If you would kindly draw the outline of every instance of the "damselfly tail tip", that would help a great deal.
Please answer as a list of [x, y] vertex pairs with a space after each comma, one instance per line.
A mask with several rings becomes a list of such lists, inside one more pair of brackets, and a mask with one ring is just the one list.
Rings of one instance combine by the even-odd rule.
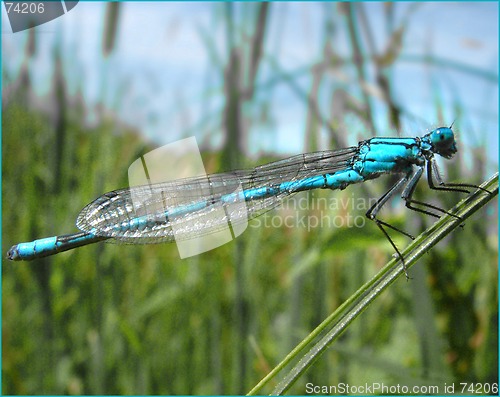
[[21, 259], [18, 252], [17, 245], [13, 245], [8, 251], [6, 255], [7, 259], [15, 261]]

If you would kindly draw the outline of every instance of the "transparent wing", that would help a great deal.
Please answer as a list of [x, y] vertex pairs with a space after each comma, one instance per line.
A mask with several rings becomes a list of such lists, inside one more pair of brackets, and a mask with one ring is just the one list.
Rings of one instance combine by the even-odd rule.
[[[119, 242], [139, 244], [168, 242], [195, 238], [227, 228], [229, 224], [234, 225], [246, 222], [277, 206], [286, 197], [298, 191], [294, 188], [299, 182], [311, 177], [335, 172], [349, 166], [353, 157], [357, 152], [357, 146], [335, 151], [327, 151], [302, 154], [247, 170], [241, 170], [198, 177], [187, 178], [163, 183], [126, 188], [106, 193], [85, 207], [78, 216], [76, 225], [81, 230], [101, 237], [111, 237]], [[286, 189], [278, 187], [286, 182]]]

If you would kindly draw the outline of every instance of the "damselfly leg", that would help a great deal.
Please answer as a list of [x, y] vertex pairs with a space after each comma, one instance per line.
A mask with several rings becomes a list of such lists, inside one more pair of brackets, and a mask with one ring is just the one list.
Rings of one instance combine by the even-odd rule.
[[[442, 179], [436, 162], [434, 158], [431, 158], [427, 163], [427, 177], [429, 188], [435, 190], [450, 191], [455, 192], [470, 193], [470, 191], [465, 188], [478, 189], [483, 191], [489, 194], [493, 193], [485, 189], [480, 186], [472, 184], [458, 183], [445, 183]], [[439, 186], [434, 185], [434, 178], [435, 178]]]
[[[418, 182], [423, 174], [424, 166], [420, 166], [416, 170], [408, 173], [391, 187], [367, 212], [366, 215], [369, 219], [374, 221], [378, 227], [383, 233], [394, 249], [397, 255], [401, 260], [407, 281], [410, 278], [407, 271], [406, 264], [402, 255], [398, 248], [385, 229], [386, 227], [396, 231], [414, 240], [414, 236], [392, 225], [377, 218], [377, 214], [390, 198], [403, 186], [401, 197], [405, 202], [405, 206], [410, 209], [436, 218], [441, 217], [430, 211], [414, 206], [417, 205], [443, 213], [461, 220], [460, 217], [435, 205], [412, 199]], [[459, 183], [455, 184], [451, 183], [447, 184], [442, 180], [436, 163], [433, 157], [427, 161], [427, 174], [428, 184], [431, 189], [465, 193], [471, 193], [465, 188], [480, 189], [490, 194], [487, 190], [476, 185]], [[434, 177], [439, 186], [435, 186]]]

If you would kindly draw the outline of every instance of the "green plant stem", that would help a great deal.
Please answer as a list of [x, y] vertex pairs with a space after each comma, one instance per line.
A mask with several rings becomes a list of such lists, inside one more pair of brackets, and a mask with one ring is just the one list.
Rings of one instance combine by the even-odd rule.
[[[391, 284], [399, 277], [404, 274], [404, 268], [398, 257], [394, 258], [376, 275], [356, 292], [303, 340], [265, 377], [247, 394], [254, 395], [258, 393], [303, 351], [308, 350], [291, 370], [284, 375], [272, 392], [273, 395], [280, 395], [287, 391], [295, 382], [345, 330], [352, 321]], [[454, 215], [445, 214], [431, 227], [416, 238], [402, 253], [407, 269], [411, 268], [421, 256], [454, 230], [462, 225], [464, 221], [498, 195], [498, 172], [480, 186], [489, 192], [478, 189], [464, 199], [448, 212]]]

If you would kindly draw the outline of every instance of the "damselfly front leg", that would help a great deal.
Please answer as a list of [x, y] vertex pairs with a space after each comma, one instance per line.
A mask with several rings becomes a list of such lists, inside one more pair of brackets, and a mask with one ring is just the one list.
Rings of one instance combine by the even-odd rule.
[[[410, 178], [408, 182], [405, 186], [402, 192], [401, 197], [405, 202], [406, 207], [414, 211], [418, 212], [437, 218], [441, 217], [434, 213], [418, 207], [413, 206], [415, 205], [419, 205], [423, 207], [429, 208], [434, 210], [460, 219], [459, 217], [441, 208], [431, 204], [416, 200], [412, 198], [418, 182], [422, 175], [424, 170], [424, 166], [420, 166], [414, 174]], [[453, 189], [455, 191], [470, 193], [468, 191], [461, 189]]]
[[[465, 188], [477, 189], [481, 190], [489, 194], [493, 194], [489, 191], [479, 186], [473, 184], [457, 183], [445, 183], [442, 179], [436, 162], [433, 156], [427, 162], [427, 178], [429, 187], [433, 190], [450, 191], [466, 193], [470, 193], [470, 191]], [[437, 182], [438, 186], [434, 185], [434, 177]]]

